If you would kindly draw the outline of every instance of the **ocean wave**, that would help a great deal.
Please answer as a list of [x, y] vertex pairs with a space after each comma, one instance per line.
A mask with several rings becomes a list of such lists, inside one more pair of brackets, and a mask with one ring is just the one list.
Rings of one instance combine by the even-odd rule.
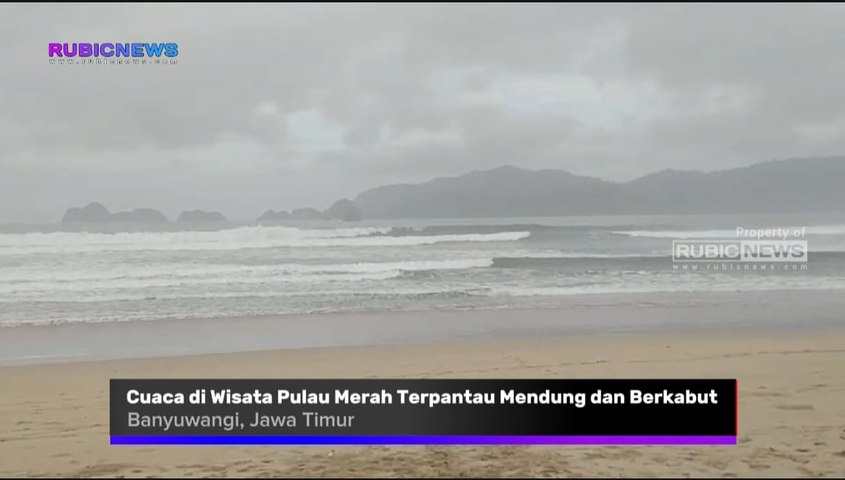
[[687, 231], [655, 230], [645, 230], [615, 231], [611, 232], [612, 235], [634, 237], [659, 238], [732, 238], [736, 237], [736, 229], [729, 230], [709, 230]]
[[290, 275], [280, 276], [247, 274], [240, 276], [217, 277], [211, 276], [190, 279], [161, 277], [146, 279], [101, 280], [58, 283], [48, 281], [23, 284], [0, 284], [0, 303], [18, 301], [24, 298], [43, 298], [47, 296], [53, 297], [68, 293], [95, 298], [106, 296], [111, 292], [118, 291], [147, 292], [143, 296], [159, 296], [151, 289], [200, 289], [207, 290], [217, 288], [244, 293], [243, 289], [253, 290], [259, 288], [281, 288], [298, 289], [304, 292], [309, 291], [319, 295], [318, 287], [322, 285], [330, 285], [339, 283], [352, 284], [368, 281], [382, 281], [400, 276], [401, 272], [397, 270], [384, 272], [327, 274], [319, 275]]
[[[152, 307], [162, 302], [183, 305], [187, 301], [226, 302], [228, 308], [237, 309], [241, 301], [252, 299], [284, 299], [272, 314], [297, 313], [286, 310], [288, 302], [295, 300], [313, 303], [315, 294], [333, 298], [328, 302], [321, 302], [325, 311], [353, 311], [344, 301], [353, 300], [355, 304], [364, 306], [373, 301], [393, 302], [399, 300], [406, 301], [466, 298], [515, 297], [550, 297], [592, 294], [619, 294], [689, 292], [815, 290], [845, 290], [845, 281], [831, 282], [816, 278], [806, 278], [800, 282], [791, 281], [773, 282], [739, 281], [723, 274], [718, 282], [707, 279], [689, 282], [663, 282], [630, 284], [618, 282], [573, 282], [567, 285], [552, 285], [428, 286], [417, 288], [396, 288], [359, 291], [346, 288], [322, 289], [318, 291], [294, 292], [261, 291], [251, 292], [187, 293], [183, 294], [170, 292], [157, 295], [144, 295], [133, 292], [119, 292], [97, 297], [82, 297], [70, 295], [22, 299], [12, 302], [18, 305], [26, 304], [35, 310], [40, 306], [49, 306], [51, 311], [55, 309], [54, 305], [63, 305], [70, 308], [74, 305], [90, 305], [101, 304], [112, 307], [121, 303], [131, 303]], [[247, 312], [219, 312], [223, 316], [241, 315]], [[403, 303], [404, 307], [411, 308], [422, 305]], [[13, 324], [10, 320], [4, 319], [0, 326]], [[64, 317], [63, 309], [55, 312], [60, 318]], [[212, 316], [212, 311], [201, 315]]]
[[[551, 268], [574, 265], [585, 265], [596, 264], [612, 268], [622, 269], [626, 266], [636, 265], [663, 269], [672, 262], [671, 250], [667, 248], [667, 254], [594, 254], [590, 253], [578, 254], [546, 255], [504, 256], [494, 257], [491, 266], [495, 268]], [[809, 261], [817, 265], [838, 265], [845, 260], [845, 251], [840, 247], [832, 247], [828, 249], [810, 246], [808, 253]]]
[[563, 266], [590, 263], [629, 264], [671, 262], [671, 255], [641, 255], [635, 254], [605, 255], [585, 254], [580, 255], [538, 256], [494, 257], [491, 267], [498, 268], [551, 268]]
[[[565, 285], [543, 284], [476, 285], [462, 284], [412, 284], [383, 283], [373, 288], [361, 289], [356, 286], [338, 285], [297, 292], [263, 290], [207, 292], [199, 291], [184, 292], [165, 290], [156, 295], [146, 295], [136, 290], [123, 290], [99, 297], [73, 295], [35, 296], [0, 307], [0, 329], [5, 326], [138, 321], [160, 319], [228, 317], [234, 318], [251, 315], [275, 315], [340, 312], [423, 310], [427, 311], [554, 306], [572, 305], [565, 297], [588, 294], [612, 294], [608, 301], [615, 302], [618, 294], [674, 292], [813, 290], [845, 290], [845, 279], [828, 280], [806, 277], [793, 280], [782, 276], [776, 282], [726, 275], [707, 277], [669, 275], [652, 282], [629, 282], [617, 281], [573, 282]], [[6, 301], [0, 295], [0, 303]]]
[[[736, 228], [732, 229], [692, 230], [632, 230], [614, 231], [610, 233], [613, 235], [634, 237], [657, 238], [665, 238], [688, 239], [700, 238], [704, 239], [709, 238], [725, 238], [729, 239], [738, 238]], [[820, 225], [816, 226], [806, 226], [806, 235], [830, 236], [845, 235], [845, 225]], [[803, 228], [803, 226], [775, 226], [773, 227], [759, 227], [760, 230], [783, 228], [792, 231]]]
[[552, 229], [556, 227], [534, 224], [494, 224], [490, 225], [480, 224], [434, 225], [416, 228], [412, 227], [392, 227], [386, 232], [377, 232], [372, 234], [372, 236], [395, 236], [400, 237], [413, 236], [433, 236], [462, 234], [490, 234], [512, 232], [533, 232]]
[[385, 232], [390, 229], [378, 228], [305, 229], [289, 227], [271, 227], [255, 226], [212, 232], [181, 232], [85, 233], [57, 232], [51, 233], [0, 234], [0, 255], [39, 253], [69, 253], [123, 251], [223, 251], [285, 247], [373, 247], [412, 246], [454, 242], [480, 242], [515, 241], [530, 237], [530, 232], [522, 231], [491, 233], [408, 236], [373, 236], [378, 232]]
[[624, 281], [596, 281], [574, 282], [567, 285], [507, 285], [493, 286], [485, 290], [485, 295], [497, 297], [502, 296], [524, 297], [539, 296], [565, 296], [585, 294], [669, 293], [674, 292], [752, 292], [798, 290], [845, 290], [845, 278], [832, 280], [815, 277], [803, 277], [799, 279], [779, 277], [773, 282], [771, 277], [765, 282], [751, 280], [747, 277], [739, 277], [728, 274], [722, 274], [717, 277], [692, 277], [687, 281], [679, 281], [676, 275], [654, 278], [650, 281], [632, 283]]
[[204, 246], [212, 244], [239, 244], [247, 245], [271, 243], [286, 240], [323, 239], [363, 237], [390, 230], [385, 228], [360, 227], [327, 229], [313, 229], [279, 226], [266, 226], [258, 225], [211, 231], [119, 232], [112, 233], [96, 232], [34, 232], [13, 234], [9, 233], [0, 234], [0, 249], [18, 247], [53, 247], [60, 245], [71, 247], [77, 246], [96, 247], [114, 247], [143, 246], [151, 249], [184, 246]]
[[572, 295], [582, 293], [589, 293], [604, 290], [611, 294], [613, 288], [588, 282], [564, 286], [501, 286], [490, 290], [490, 296], [520, 297], [529, 296], [553, 296]]
[[253, 266], [186, 265], [175, 268], [171, 265], [138, 268], [134, 270], [115, 272], [111, 271], [81, 273], [76, 271], [54, 272], [49, 276], [41, 269], [5, 269], [0, 276], [0, 293], [10, 294], [20, 294], [28, 292], [53, 293], [57, 291], [74, 292], [104, 291], [129, 288], [139, 289], [202, 285], [295, 284], [313, 284], [337, 282], [356, 282], [370, 280], [385, 280], [401, 276], [404, 272], [472, 269], [492, 266], [493, 258], [471, 258], [466, 259], [383, 262], [370, 262], [316, 265], [300, 264]]
[[[96, 296], [52, 295], [47, 299], [40, 297], [23, 298], [15, 300], [7, 299], [0, 299], [0, 304], [7, 303], [38, 305], [80, 305], [124, 303], [128, 302], [152, 306], [161, 302], [208, 301], [221, 301], [283, 298], [286, 302], [295, 299], [313, 301], [315, 294], [330, 297], [335, 301], [346, 299], [352, 299], [363, 302], [374, 300], [417, 300], [439, 298], [453, 298], [479, 296], [485, 296], [491, 289], [487, 287], [450, 287], [422, 286], [414, 288], [375, 289], [368, 291], [359, 291], [346, 288], [329, 288], [305, 291], [266, 291], [195, 293], [179, 293], [167, 292], [154, 295], [142, 294], [135, 291], [118, 291]], [[328, 304], [333, 302], [323, 302]]]
[[845, 235], [845, 225], [827, 225], [825, 226], [815, 226], [807, 227], [807, 235]]

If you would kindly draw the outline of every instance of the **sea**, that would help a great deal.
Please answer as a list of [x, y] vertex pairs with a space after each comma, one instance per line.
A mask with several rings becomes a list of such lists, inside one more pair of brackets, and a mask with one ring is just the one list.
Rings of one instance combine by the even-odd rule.
[[[0, 225], [0, 327], [73, 323], [129, 322], [189, 318], [209, 318], [339, 312], [377, 312], [543, 308], [565, 304], [574, 295], [664, 292], [797, 290], [808, 289], [845, 290], [845, 213], [828, 213], [807, 215], [733, 215], [377, 220], [352, 223], [307, 222], [272, 225], [233, 223], [214, 225]], [[679, 269], [672, 259], [673, 239], [736, 239], [736, 228], [752, 229], [803, 228], [810, 253], [804, 267], [766, 270]]]

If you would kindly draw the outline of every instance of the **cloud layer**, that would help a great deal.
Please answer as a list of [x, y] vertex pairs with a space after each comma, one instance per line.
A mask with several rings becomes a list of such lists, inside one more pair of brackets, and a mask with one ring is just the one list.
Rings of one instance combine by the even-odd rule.
[[[148, 205], [172, 214], [191, 208], [220, 209], [233, 218], [251, 219], [267, 208], [325, 207], [336, 199], [387, 182], [408, 182], [506, 164], [550, 168], [623, 180], [663, 168], [718, 169], [783, 157], [845, 153], [845, 29], [845, 8], [841, 5], [547, 5], [543, 4], [435, 5], [4, 5], [0, 7], [0, 119], [0, 221], [55, 221], [66, 206], [98, 199], [114, 210]], [[48, 42], [110, 42], [179, 42], [179, 64], [163, 66], [63, 66], [47, 64]]]

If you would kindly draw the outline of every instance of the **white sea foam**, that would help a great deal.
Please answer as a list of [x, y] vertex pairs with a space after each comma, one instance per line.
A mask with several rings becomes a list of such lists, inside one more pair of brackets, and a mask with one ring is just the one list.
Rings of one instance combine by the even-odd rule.
[[546, 259], [550, 260], [561, 259], [615, 259], [638, 258], [653, 258], [666, 257], [672, 253], [668, 253], [656, 251], [652, 251], [643, 253], [599, 253], [587, 251], [579, 252], [569, 252], [549, 251], [547, 252], [536, 252], [517, 254], [500, 255], [496, 258], [523, 259], [535, 259], [539, 260]]
[[423, 236], [397, 236], [375, 235], [384, 233], [390, 229], [360, 228], [328, 229], [303, 229], [288, 227], [271, 227], [253, 226], [213, 232], [163, 232], [101, 233], [66, 232], [14, 234], [0, 234], [0, 255], [39, 253], [63, 253], [129, 251], [223, 251], [285, 247], [361, 247], [410, 246], [452, 242], [480, 242], [515, 241], [529, 237], [530, 232], [506, 232], [486, 234], [454, 234]]
[[242, 274], [275, 276], [289, 274], [311, 274], [376, 273], [394, 271], [461, 269], [490, 266], [493, 262], [491, 257], [441, 260], [415, 260], [392, 262], [367, 262], [328, 264], [285, 264], [263, 265], [225, 265], [178, 263], [163, 265], [127, 265], [117, 269], [113, 267], [98, 271], [91, 269], [86, 271], [72, 270], [57, 270], [53, 267], [13, 267], [0, 270], [0, 283], [9, 282], [19, 283], [34, 279], [55, 282], [68, 282], [90, 280], [98, 280], [143, 279], [160, 277], [185, 278], [213, 276], [226, 276]]
[[807, 235], [845, 235], [845, 225], [827, 225], [825, 226], [811, 226], [807, 227]]
[[634, 237], [661, 238], [730, 238], [736, 236], [736, 229], [731, 230], [707, 230], [689, 231], [655, 230], [645, 230], [617, 231], [611, 232], [615, 235], [620, 235]]
[[[695, 239], [696, 238], [716, 238], [726, 239], [737, 238], [737, 232], [735, 228], [733, 229], [691, 230], [643, 230], [615, 231], [611, 234], [634, 237], [659, 238]], [[819, 226], [806, 226], [806, 235], [845, 235], [845, 225], [819, 225]], [[762, 228], [787, 228], [791, 231], [802, 228], [804, 226], [774, 226]]]
[[356, 282], [384, 280], [399, 277], [403, 272], [470, 269], [490, 266], [493, 258], [469, 258], [463, 259], [406, 261], [392, 262], [369, 262], [313, 265], [305, 264], [257, 265], [217, 265], [191, 264], [130, 266], [119, 269], [109, 268], [98, 271], [91, 269], [84, 271], [73, 269], [56, 270], [48, 267], [13, 267], [0, 270], [0, 301], [19, 301], [23, 298], [44, 298], [46, 294], [54, 298], [59, 293], [71, 293], [99, 297], [111, 291], [134, 290], [141, 292], [134, 297], [143, 297], [146, 290], [154, 289], [187, 287], [194, 288], [252, 286], [263, 286], [272, 292], [282, 287], [298, 286], [309, 288], [323, 284], [328, 285], [339, 282]]
[[491, 296], [514, 297], [547, 297], [592, 294], [658, 293], [684, 292], [755, 291], [786, 290], [808, 290], [819, 289], [840, 290], [845, 289], [845, 281], [839, 279], [833, 281], [816, 277], [805, 278], [798, 280], [758, 282], [746, 281], [737, 281], [736, 277], [726, 275], [715, 281], [709, 277], [702, 276], [696, 281], [657, 282], [632, 284], [616, 283], [603, 283], [562, 286], [505, 286], [492, 288], [489, 293]]

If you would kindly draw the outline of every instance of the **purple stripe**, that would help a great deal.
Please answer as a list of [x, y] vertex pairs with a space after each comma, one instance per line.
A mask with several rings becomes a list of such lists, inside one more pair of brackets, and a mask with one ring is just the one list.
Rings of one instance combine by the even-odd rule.
[[203, 435], [159, 435], [155, 436], [133, 435], [112, 435], [111, 445], [737, 445], [737, 436], [537, 436], [354, 436], [305, 436], [283, 435], [252, 436], [222, 435], [209, 436]]

